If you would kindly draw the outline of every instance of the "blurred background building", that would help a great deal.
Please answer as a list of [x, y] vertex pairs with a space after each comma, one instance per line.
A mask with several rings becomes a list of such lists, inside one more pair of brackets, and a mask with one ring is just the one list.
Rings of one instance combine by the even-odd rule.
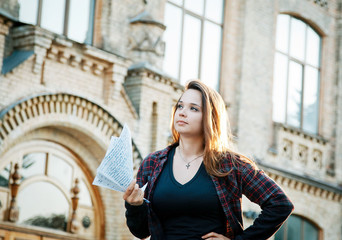
[[[152, 151], [166, 147], [170, 139], [169, 127], [171, 108], [180, 95], [184, 84], [189, 79], [198, 78], [219, 91], [225, 100], [238, 150], [255, 159], [259, 166], [281, 185], [296, 205], [294, 213], [275, 236], [275, 240], [342, 240], [342, 0], [134, 0], [0, 0], [0, 239], [133, 239], [125, 224], [122, 194], [105, 189], [92, 186], [92, 180], [109, 144], [110, 136], [120, 134], [123, 124], [127, 123], [132, 131], [135, 167], [139, 166], [142, 158]], [[249, 226], [260, 210], [257, 206], [243, 198], [244, 225]]]

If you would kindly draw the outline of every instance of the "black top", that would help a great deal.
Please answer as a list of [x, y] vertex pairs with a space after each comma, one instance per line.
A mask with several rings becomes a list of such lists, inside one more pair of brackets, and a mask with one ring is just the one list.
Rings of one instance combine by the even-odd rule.
[[210, 232], [214, 232], [225, 235], [225, 226], [226, 220], [214, 185], [210, 177], [207, 173], [202, 162], [199, 169], [193, 178], [188, 182], [183, 185], [178, 182], [174, 177], [173, 172], [173, 160], [175, 149], [174, 147], [168, 154], [168, 158], [163, 170], [158, 179], [152, 201], [152, 207], [154, 211], [160, 219], [163, 226], [163, 229], [166, 239], [179, 240], [184, 239], [188, 240], [203, 239], [200, 237]]

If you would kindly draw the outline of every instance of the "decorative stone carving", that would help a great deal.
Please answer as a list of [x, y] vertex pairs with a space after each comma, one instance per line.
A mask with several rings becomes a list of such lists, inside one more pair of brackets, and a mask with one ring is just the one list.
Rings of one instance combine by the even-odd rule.
[[293, 145], [292, 141], [291, 141], [287, 139], [283, 139], [281, 149], [281, 155], [285, 158], [289, 160], [293, 159], [292, 158]]
[[129, 39], [129, 49], [130, 49], [134, 51], [142, 51], [155, 53], [158, 56], [162, 56], [164, 55], [165, 47], [165, 42], [162, 41], [160, 36], [156, 37], [152, 34], [145, 31], [139, 34], [131, 35]]
[[326, 140], [321, 137], [307, 134], [301, 130], [297, 129], [277, 123], [275, 126], [275, 141], [274, 145], [276, 149], [274, 153], [279, 155], [280, 164], [287, 167], [289, 171], [290, 169], [299, 170], [304, 172], [309, 175], [316, 177], [325, 178], [327, 174], [327, 169], [329, 169], [329, 163], [328, 158], [330, 145], [328, 144]]
[[322, 152], [319, 150], [318, 149], [314, 149], [313, 151], [312, 160], [313, 167], [315, 167], [317, 169], [321, 169], [322, 167]]
[[304, 145], [300, 144], [297, 147], [297, 157], [296, 157], [298, 162], [305, 166], [308, 162], [308, 147]]
[[[87, 127], [91, 126], [96, 131], [99, 136], [101, 135], [103, 139], [107, 139], [109, 144], [110, 137], [119, 134], [122, 128], [121, 124], [108, 112], [101, 107], [90, 101], [81, 97], [69, 95], [70, 94], [48, 94], [34, 97], [17, 103], [2, 113], [0, 120], [0, 152], [5, 150], [7, 146], [7, 139], [11, 138], [11, 134], [27, 124], [29, 122], [35, 121], [35, 119], [39, 119], [43, 114], [46, 117], [53, 116], [53, 118], [68, 119], [72, 113], [76, 119], [77, 118], [80, 124], [84, 123]], [[140, 165], [142, 158], [139, 151], [134, 142], [133, 143], [133, 156], [137, 166]], [[100, 120], [104, 123], [99, 124]]]
[[131, 57], [136, 63], [141, 62], [147, 62], [161, 69], [165, 48], [165, 43], [162, 39], [163, 32], [167, 28], [162, 23], [156, 20], [145, 10], [130, 20], [131, 27], [130, 34], [128, 41], [128, 49], [130, 49]]
[[328, 8], [328, 0], [313, 0], [314, 3], [322, 7], [327, 8]]

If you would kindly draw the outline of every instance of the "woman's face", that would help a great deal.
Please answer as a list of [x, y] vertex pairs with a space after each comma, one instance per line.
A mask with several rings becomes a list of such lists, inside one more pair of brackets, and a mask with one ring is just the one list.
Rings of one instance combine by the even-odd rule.
[[174, 125], [175, 129], [181, 136], [188, 137], [198, 137], [203, 135], [203, 124], [202, 117], [203, 119], [202, 99], [201, 92], [197, 90], [189, 89], [184, 92], [184, 93], [178, 103], [174, 118]]

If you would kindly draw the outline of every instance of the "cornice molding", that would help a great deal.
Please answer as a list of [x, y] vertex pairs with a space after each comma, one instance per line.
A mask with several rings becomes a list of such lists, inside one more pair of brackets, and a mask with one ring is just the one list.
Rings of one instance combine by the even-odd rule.
[[269, 176], [275, 181], [279, 184], [288, 188], [319, 197], [325, 199], [338, 202], [342, 202], [342, 187], [334, 186], [330, 184], [321, 182], [302, 176], [297, 176], [293, 173], [285, 172], [279, 169], [275, 169], [275, 168], [262, 163], [258, 162], [258, 166], [259, 164], [267, 174]]

